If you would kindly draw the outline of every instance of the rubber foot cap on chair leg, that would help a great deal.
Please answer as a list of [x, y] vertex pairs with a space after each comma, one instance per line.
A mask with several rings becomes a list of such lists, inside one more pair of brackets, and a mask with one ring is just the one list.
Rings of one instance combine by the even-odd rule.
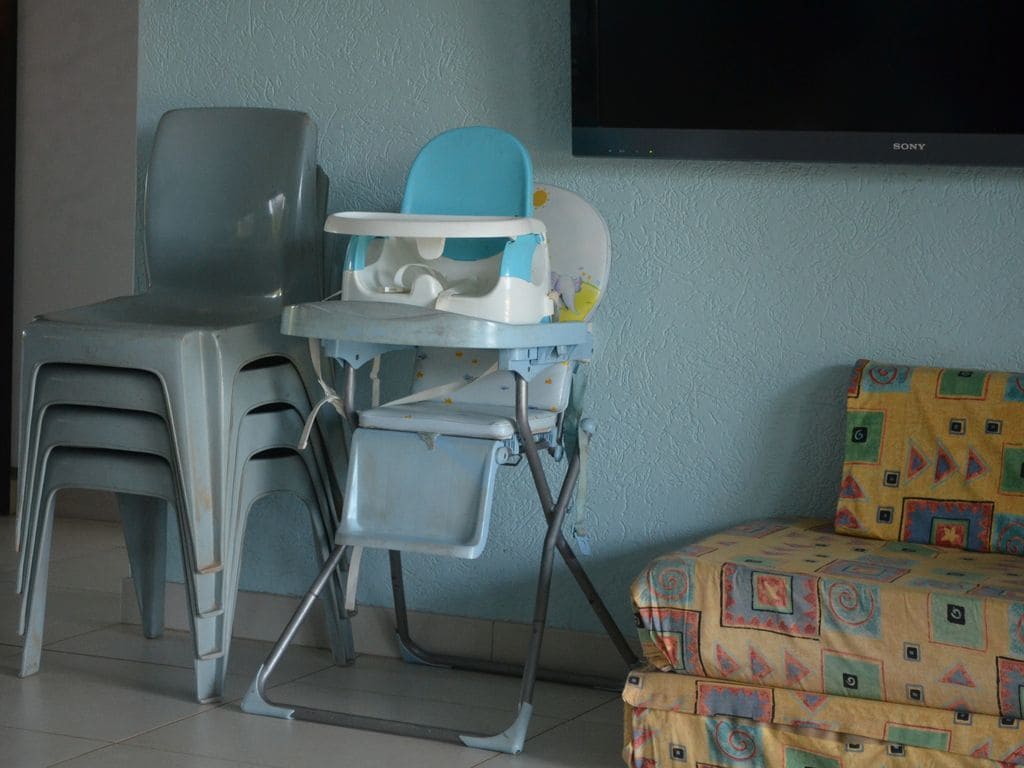
[[494, 736], [488, 737], [458, 736], [465, 746], [511, 754], [518, 754], [522, 752], [530, 719], [532, 715], [532, 704], [522, 703], [515, 721], [510, 727], [503, 732]]
[[294, 710], [292, 709], [271, 704], [264, 698], [259, 689], [258, 680], [263, 668], [262, 664], [240, 705], [243, 711], [248, 713], [285, 719], [293, 719]]

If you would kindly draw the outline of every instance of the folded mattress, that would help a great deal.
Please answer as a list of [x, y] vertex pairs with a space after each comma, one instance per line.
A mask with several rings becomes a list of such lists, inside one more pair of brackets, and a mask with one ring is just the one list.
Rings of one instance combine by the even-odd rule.
[[626, 707], [624, 760], [630, 766], [741, 766], [775, 768], [854, 768], [884, 765], [929, 766], [1003, 766], [1024, 764], [1024, 738], [1019, 721], [906, 704], [895, 704], [828, 694], [815, 694], [768, 686], [728, 683], [710, 678], [652, 671], [631, 672], [622, 693]]
[[740, 525], [654, 560], [631, 587], [644, 656], [655, 669], [808, 693], [882, 701], [1018, 720], [1024, 697], [1024, 558], [1013, 555], [964, 551], [907, 542], [862, 539], [830, 533], [831, 523], [818, 519], [768, 520]]

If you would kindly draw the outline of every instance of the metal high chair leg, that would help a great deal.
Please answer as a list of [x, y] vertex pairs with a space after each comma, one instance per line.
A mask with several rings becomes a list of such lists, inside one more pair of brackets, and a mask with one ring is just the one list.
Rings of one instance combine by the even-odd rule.
[[[522, 674], [522, 681], [515, 719], [509, 727], [501, 733], [490, 735], [467, 734], [453, 729], [355, 715], [328, 710], [276, 703], [267, 698], [265, 688], [267, 681], [336, 568], [342, 563], [346, 547], [337, 545], [260, 670], [242, 702], [243, 711], [289, 719], [297, 719], [449, 742], [477, 748], [516, 754], [522, 751], [533, 708], [533, 699], [546, 620], [554, 557], [559, 541], [564, 541], [561, 529], [579, 475], [580, 461], [578, 449], [573, 452], [557, 501], [552, 498], [527, 421], [528, 387], [526, 380], [517, 374], [516, 380], [517, 430], [527, 438], [521, 440], [531, 466], [547, 521], [547, 528], [538, 574], [531, 637], [524, 666], [500, 665], [441, 656], [436, 658], [455, 663], [446, 665], [503, 673]], [[404, 607], [404, 587], [402, 583], [400, 554], [391, 552], [396, 602]], [[607, 612], [588, 579], [588, 600]], [[400, 619], [408, 636], [407, 620], [404, 610]], [[346, 391], [346, 406], [351, 406], [350, 392]], [[582, 682], [581, 678], [575, 677], [574, 682]]]
[[[523, 674], [524, 666], [434, 653], [422, 647], [412, 638], [408, 620], [400, 552], [391, 550], [389, 554], [396, 621], [396, 632], [403, 657], [408, 661], [428, 665], [516, 676]], [[559, 526], [554, 545], [588, 601], [626, 666], [631, 668], [638, 660], [565, 538]], [[550, 522], [555, 512], [556, 506], [551, 494], [536, 445], [531, 439], [522, 442], [546, 519]], [[552, 670], [537, 670], [537, 678], [547, 681], [616, 689], [621, 688], [621, 680], [612, 680], [595, 676], [581, 675]], [[528, 419], [525, 405], [528, 401], [528, 382], [516, 373], [517, 401], [517, 430], [520, 435], [529, 435]], [[571, 462], [559, 497], [568, 490], [570, 498], [575, 486], [578, 473], [578, 458], [574, 456], [577, 466], [575, 471]]]

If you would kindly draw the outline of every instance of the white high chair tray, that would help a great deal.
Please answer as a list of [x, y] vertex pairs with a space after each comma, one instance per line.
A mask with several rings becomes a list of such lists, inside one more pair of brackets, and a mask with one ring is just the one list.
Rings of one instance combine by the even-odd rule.
[[529, 234], [546, 234], [546, 228], [543, 222], [533, 218], [507, 217], [434, 215], [369, 212], [342, 212], [329, 215], [324, 226], [325, 231], [337, 234], [369, 236], [386, 236], [412, 238], [493, 238], [504, 237], [513, 238]]
[[501, 323], [422, 307], [381, 302], [333, 301], [289, 305], [283, 312], [281, 330], [283, 334], [318, 339], [367, 344], [392, 345], [396, 348], [412, 346], [489, 349], [519, 349], [592, 344], [591, 324], [584, 322], [545, 323], [522, 325]]

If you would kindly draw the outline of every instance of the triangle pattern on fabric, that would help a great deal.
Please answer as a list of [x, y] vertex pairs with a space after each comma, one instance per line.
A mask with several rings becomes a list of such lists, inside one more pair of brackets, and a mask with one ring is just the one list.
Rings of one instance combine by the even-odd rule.
[[934, 483], [939, 484], [960, 469], [950, 453], [941, 443], [937, 443], [937, 453], [935, 461]]
[[822, 694], [803, 692], [794, 692], [808, 710], [809, 711], [813, 712], [821, 706], [828, 698], [827, 694]]
[[786, 650], [784, 658], [786, 675], [786, 680], [788, 684], [794, 684], [800, 682], [812, 671], [804, 665]]
[[837, 512], [835, 520], [835, 526], [841, 528], [855, 530], [861, 527], [857, 518], [852, 511], [845, 508], [840, 508]]
[[990, 471], [988, 465], [984, 462], [973, 448], [969, 448], [968, 453], [968, 457], [965, 472], [965, 481], [969, 482]]
[[773, 671], [764, 656], [751, 646], [750, 653], [750, 657], [751, 673], [755, 679], [761, 680], [770, 675]]
[[940, 682], [943, 682], [955, 685], [967, 687], [976, 687], [975, 682], [962, 663], [949, 670], [940, 678]]
[[930, 466], [930, 462], [924, 454], [911, 440], [909, 445], [906, 476], [908, 481], [914, 478]]
[[848, 474], [843, 480], [841, 486], [839, 494], [839, 498], [848, 499], [864, 499], [865, 495], [861, 487], [853, 477], [852, 474]]
[[723, 649], [721, 645], [716, 644], [716, 659], [719, 670], [726, 677], [730, 676], [740, 668], [739, 663]]
[[1021, 762], [1021, 758], [1024, 757], [1024, 743], [1011, 752], [1003, 756], [1001, 760], [1004, 764], [1011, 765], [1017, 765]]

